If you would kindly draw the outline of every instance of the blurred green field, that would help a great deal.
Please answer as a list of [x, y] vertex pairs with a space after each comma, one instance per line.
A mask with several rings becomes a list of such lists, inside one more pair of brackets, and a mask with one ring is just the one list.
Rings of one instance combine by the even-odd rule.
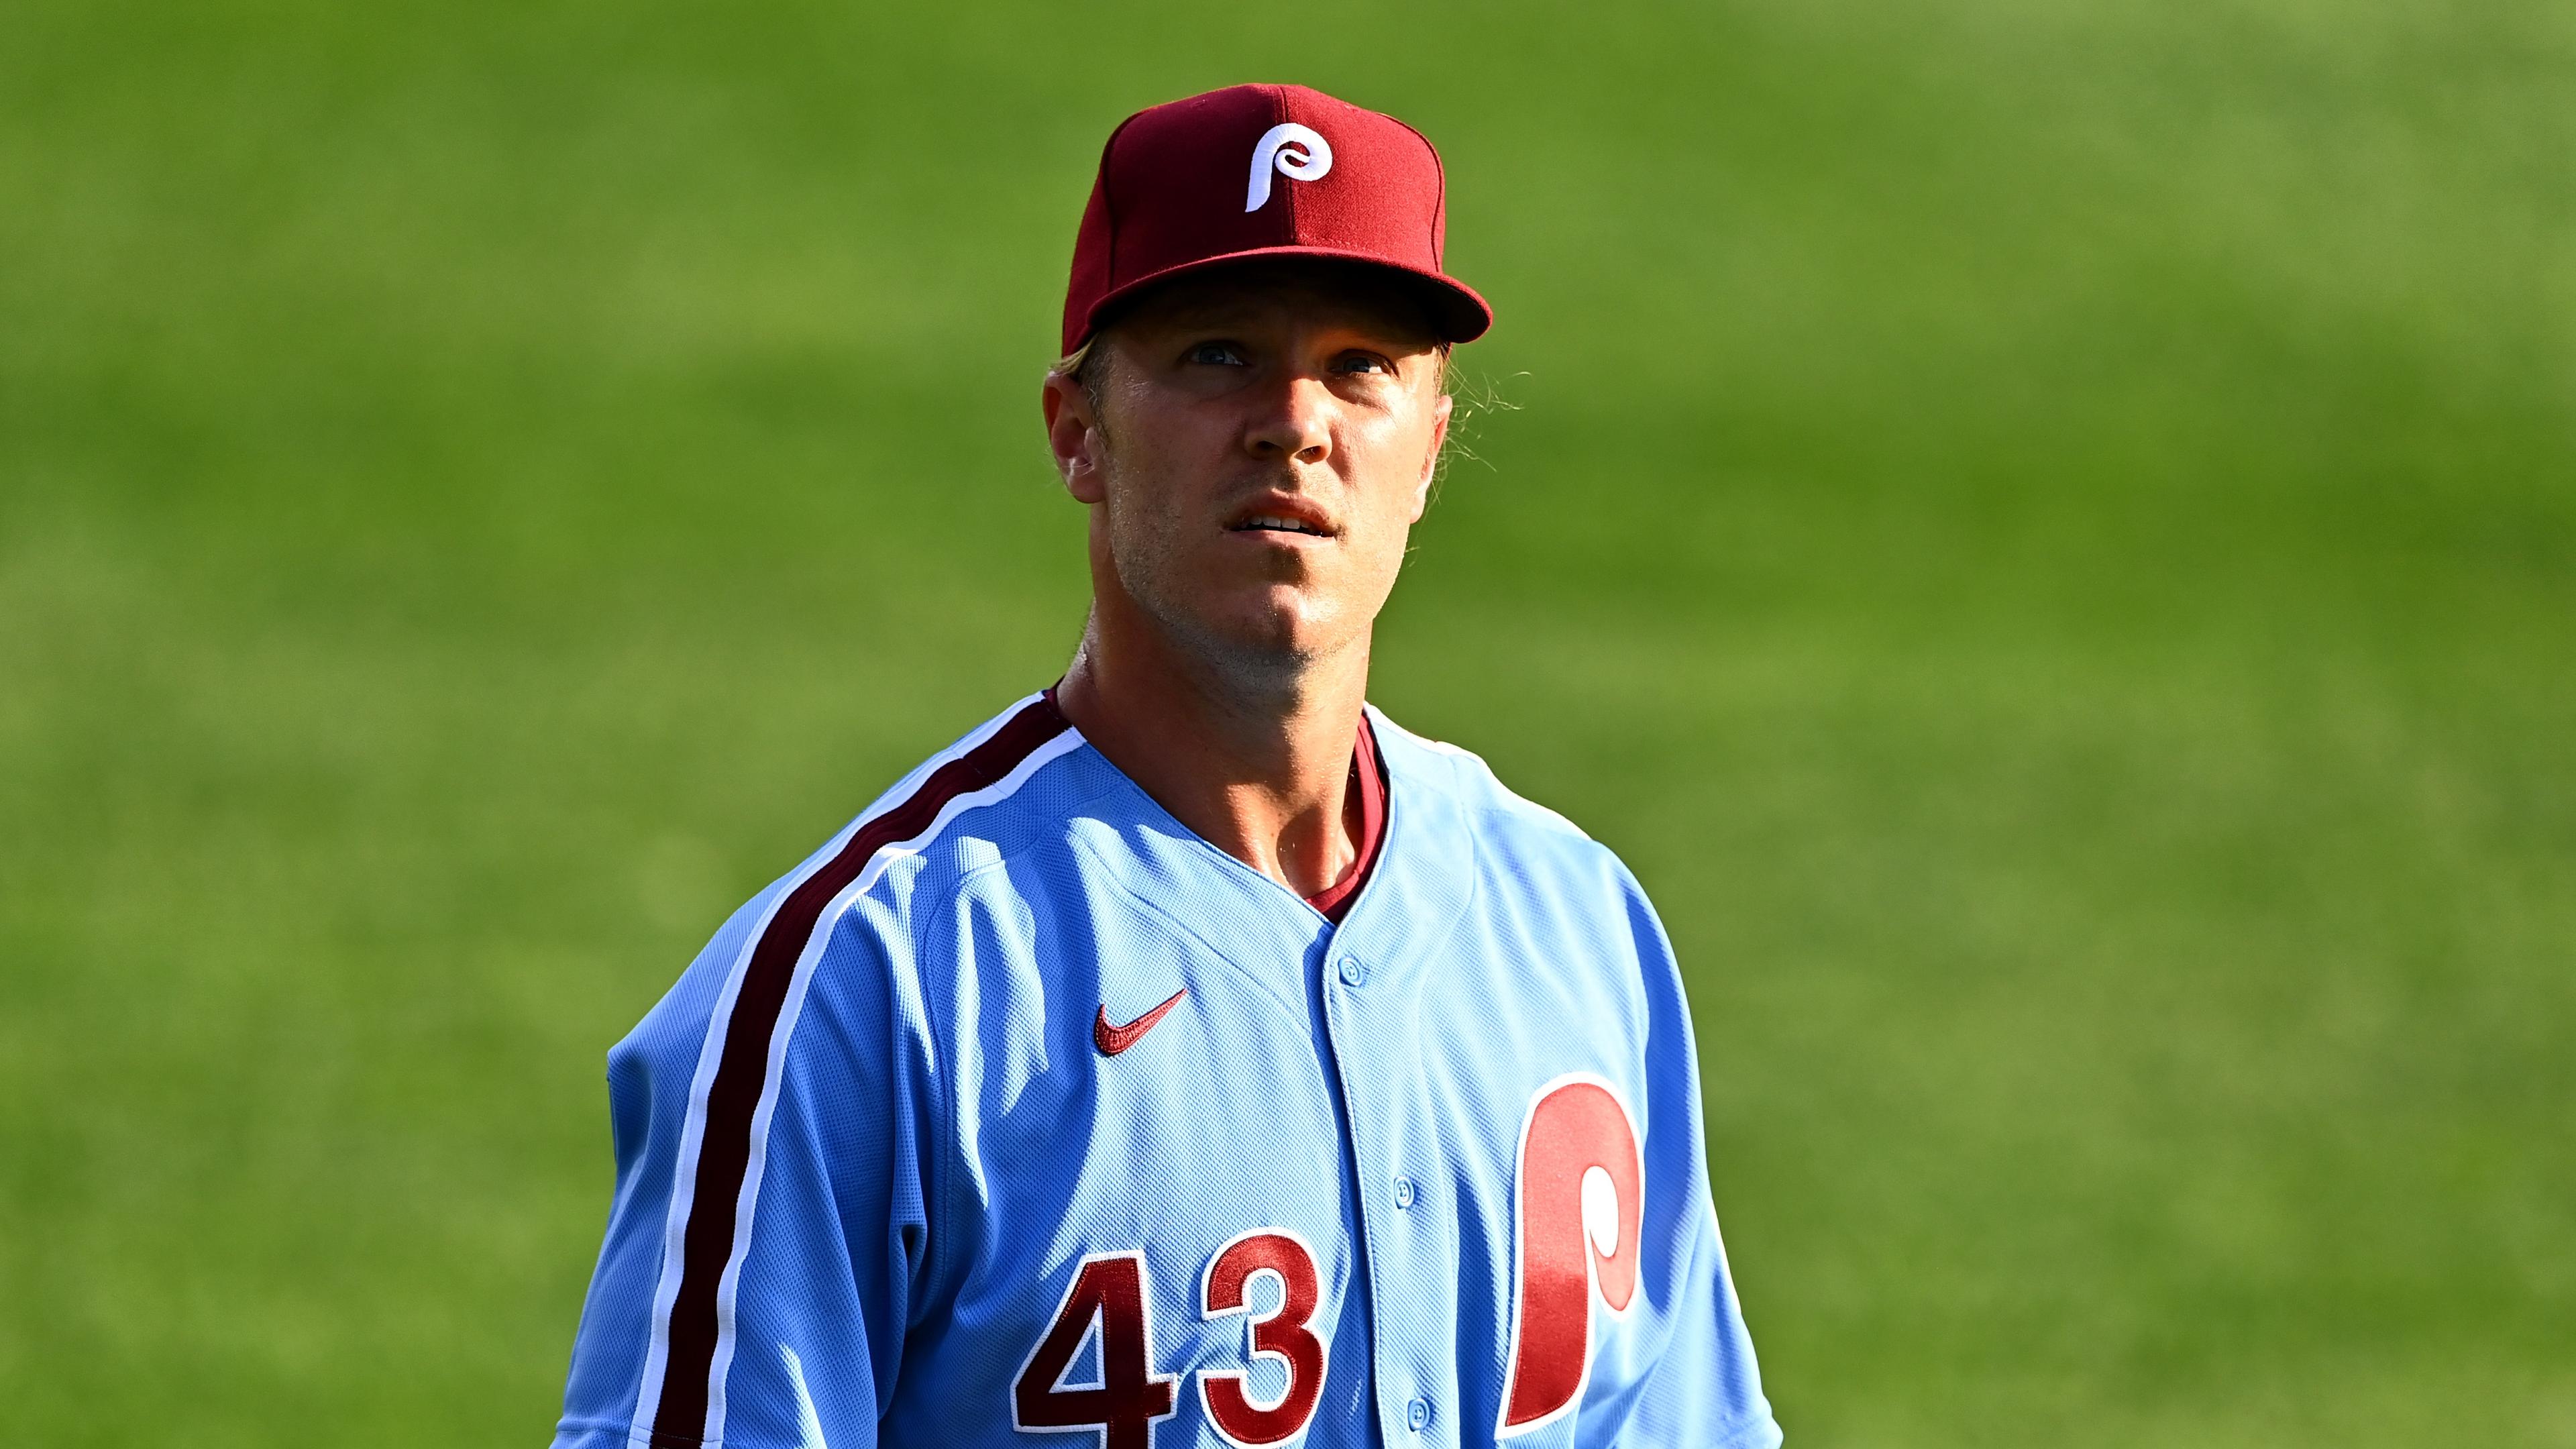
[[1770, 1389], [1794, 1444], [1849, 1446], [2576, 1446], [2576, 94], [2576, 9], [2529, 0], [2105, 0], [1425, 8], [215, 3], [13, 0], [0, 34], [0, 1388], [14, 1445], [314, 1446], [539, 1443], [547, 1435], [610, 1184], [601, 1058], [733, 903], [796, 860], [913, 761], [1061, 668], [1084, 598], [1074, 508], [1052, 489], [1035, 414], [1074, 223], [1106, 128], [1134, 107], [1240, 79], [1301, 79], [1415, 120], [1452, 158], [1452, 261], [1505, 319], [1464, 361], [1512, 406], [1480, 413], [1382, 631], [1376, 700], [1616, 845], [1658, 896], [1693, 976], [1720, 1203]]

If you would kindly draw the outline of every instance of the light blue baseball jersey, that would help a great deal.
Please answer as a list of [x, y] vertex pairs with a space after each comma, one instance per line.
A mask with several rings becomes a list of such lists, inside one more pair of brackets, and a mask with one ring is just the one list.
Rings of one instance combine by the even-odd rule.
[[609, 1060], [617, 1190], [581, 1324], [556, 1445], [1178, 1449], [1214, 1445], [1668, 1445], [1723, 1449], [1779, 1443], [1724, 1259], [1708, 1182], [1691, 1026], [1668, 941], [1638, 885], [1612, 854], [1556, 815], [1514, 797], [1473, 755], [1411, 736], [1371, 711], [1391, 812], [1372, 874], [1340, 923], [1186, 829], [1081, 738], [1043, 694], [1026, 700], [917, 769], [802, 866], [741, 909]]

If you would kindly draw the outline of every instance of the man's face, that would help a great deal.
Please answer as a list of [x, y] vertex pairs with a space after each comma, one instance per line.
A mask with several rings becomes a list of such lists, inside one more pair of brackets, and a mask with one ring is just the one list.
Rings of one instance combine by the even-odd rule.
[[1241, 267], [1164, 288], [1098, 337], [1090, 365], [1099, 407], [1071, 380], [1051, 377], [1044, 401], [1051, 442], [1070, 493], [1090, 508], [1095, 589], [1118, 588], [1176, 644], [1219, 663], [1275, 667], [1319, 660], [1363, 638], [1394, 585], [1411, 525], [1421, 517], [1452, 406], [1440, 389], [1442, 356], [1435, 336], [1411, 299], [1390, 284], [1342, 268], [1285, 265]]

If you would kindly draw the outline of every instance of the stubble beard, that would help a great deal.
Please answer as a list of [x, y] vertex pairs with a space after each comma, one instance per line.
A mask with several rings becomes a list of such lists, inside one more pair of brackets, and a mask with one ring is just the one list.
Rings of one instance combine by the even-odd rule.
[[1111, 516], [1111, 558], [1120, 587], [1174, 649], [1208, 672], [1214, 685], [1237, 699], [1286, 704], [1306, 695], [1318, 672], [1358, 647], [1364, 650], [1369, 632], [1365, 624], [1355, 630], [1328, 631], [1329, 638], [1298, 640], [1298, 621], [1278, 616], [1258, 621], [1213, 617], [1192, 595], [1185, 577], [1190, 552], [1178, 540], [1186, 522], [1168, 511], [1120, 512]]

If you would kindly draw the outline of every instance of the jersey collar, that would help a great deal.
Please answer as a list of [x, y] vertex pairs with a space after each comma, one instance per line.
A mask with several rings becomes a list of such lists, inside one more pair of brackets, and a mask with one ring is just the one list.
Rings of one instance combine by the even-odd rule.
[[[1367, 712], [1388, 788], [1383, 835], [1366, 884], [1337, 927], [1303, 898], [1190, 831], [1095, 748], [1084, 748], [1080, 756], [1102, 781], [1100, 800], [1121, 799], [1127, 808], [1100, 812], [1076, 832], [1095, 853], [1113, 852], [1142, 868], [1145, 891], [1130, 891], [1143, 905], [1172, 920], [1255, 977], [1286, 1005], [1303, 1002], [1303, 982], [1274, 978], [1282, 960], [1312, 964], [1329, 944], [1333, 958], [1355, 953], [1396, 981], [1419, 969], [1445, 941], [1472, 899], [1476, 874], [1474, 831], [1455, 784], [1460, 764], [1454, 753], [1414, 737], [1370, 705]], [[1186, 911], [1168, 903], [1190, 898]]]

